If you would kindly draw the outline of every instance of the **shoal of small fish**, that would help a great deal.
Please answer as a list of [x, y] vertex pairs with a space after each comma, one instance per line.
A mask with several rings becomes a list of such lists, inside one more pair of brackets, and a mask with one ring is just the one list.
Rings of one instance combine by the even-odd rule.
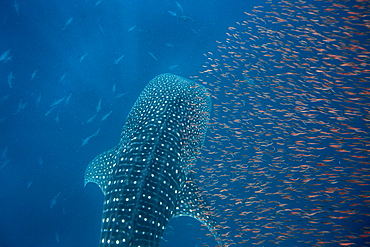
[[370, 246], [370, 183], [369, 138], [370, 110], [369, 23], [370, 5], [368, 1], [269, 1], [263, 6], [257, 6], [245, 13], [245, 19], [229, 29], [226, 40], [218, 42], [218, 51], [205, 53], [207, 60], [202, 71], [192, 78], [203, 83], [212, 95], [213, 111], [207, 139], [201, 159], [203, 163], [198, 168], [196, 174], [200, 184], [207, 188], [208, 196], [218, 211], [219, 226], [226, 246], [282, 245], [289, 246]]

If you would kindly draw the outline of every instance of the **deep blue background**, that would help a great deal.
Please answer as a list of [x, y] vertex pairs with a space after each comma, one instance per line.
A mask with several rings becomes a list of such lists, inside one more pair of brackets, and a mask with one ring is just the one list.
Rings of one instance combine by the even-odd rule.
[[[0, 92], [3, 99], [0, 105], [0, 154], [4, 153], [2, 163], [6, 165], [0, 169], [0, 246], [98, 246], [103, 196], [95, 184], [83, 188], [83, 177], [86, 166], [96, 155], [116, 144], [125, 118], [139, 94], [149, 80], [160, 73], [169, 72], [186, 77], [198, 72], [205, 60], [203, 54], [216, 48], [215, 40], [223, 39], [228, 26], [243, 18], [243, 11], [250, 9], [250, 4], [242, 0], [232, 1], [184, 1], [180, 2], [185, 14], [193, 19], [185, 21], [170, 15], [168, 11], [179, 12], [175, 1], [103, 1], [97, 7], [95, 1], [0, 1], [0, 55], [10, 49], [11, 60], [0, 64]], [[201, 242], [195, 238], [204, 232], [196, 233], [201, 225], [193, 219], [179, 219], [174, 221], [174, 236], [168, 246], [178, 246], [182, 243], [186, 246], [195, 246]], [[49, 115], [45, 116], [55, 101], [71, 95], [69, 103], [61, 102]], [[86, 121], [95, 114], [98, 101], [102, 101], [101, 110], [91, 124]], [[99, 135], [92, 138], [88, 144], [82, 147], [82, 140], [96, 132], [100, 128]], [[8, 85], [8, 74], [13, 73], [12, 88]], [[123, 59], [117, 65], [113, 61], [123, 55]], [[27, 105], [16, 114], [20, 103]], [[111, 115], [104, 121], [99, 120], [111, 111]], [[51, 202], [57, 195], [56, 202], [51, 209]], [[72, 17], [72, 22], [63, 29], [67, 21]], [[149, 52], [155, 55], [158, 61], [152, 58]], [[18, 15], [15, 7], [18, 3], [19, 9]], [[135, 30], [127, 31], [136, 24]], [[80, 63], [80, 58], [86, 54], [85, 58]], [[117, 99], [117, 94], [126, 94]], [[38, 69], [32, 81], [32, 74]], [[111, 91], [115, 84], [116, 92]]]

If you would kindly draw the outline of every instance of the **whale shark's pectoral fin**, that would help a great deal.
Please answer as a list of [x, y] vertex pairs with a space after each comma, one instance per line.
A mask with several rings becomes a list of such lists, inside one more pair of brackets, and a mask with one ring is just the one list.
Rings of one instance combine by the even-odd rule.
[[198, 220], [208, 228], [212, 233], [218, 242], [220, 243], [219, 235], [216, 228], [216, 221], [212, 218], [210, 207], [206, 203], [197, 186], [193, 181], [190, 180], [186, 182], [184, 187], [178, 195], [177, 199], [177, 203], [173, 217], [185, 216], [189, 216], [194, 218]]
[[84, 181], [84, 185], [85, 187], [87, 183], [91, 183], [89, 182], [95, 183], [99, 186], [105, 196], [106, 192], [106, 188], [107, 186], [113, 171], [114, 166], [116, 166], [117, 155], [116, 154], [116, 147], [104, 152], [93, 159], [90, 163], [86, 169], [85, 174]]

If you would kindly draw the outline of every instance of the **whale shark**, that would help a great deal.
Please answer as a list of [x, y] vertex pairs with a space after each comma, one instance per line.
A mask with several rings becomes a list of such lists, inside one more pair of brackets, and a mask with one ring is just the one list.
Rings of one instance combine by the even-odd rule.
[[125, 120], [118, 145], [94, 158], [85, 171], [85, 185], [90, 182], [95, 183], [99, 186], [104, 195], [104, 203], [102, 215], [100, 246], [109, 246], [156, 247], [160, 244], [165, 228], [171, 218], [182, 216], [189, 216], [198, 220], [210, 230], [220, 244], [215, 220], [198, 187], [192, 177], [192, 169], [205, 139], [211, 108], [211, 101], [209, 93], [203, 86], [185, 78], [171, 74], [166, 73], [157, 76], [149, 82], [140, 95]]

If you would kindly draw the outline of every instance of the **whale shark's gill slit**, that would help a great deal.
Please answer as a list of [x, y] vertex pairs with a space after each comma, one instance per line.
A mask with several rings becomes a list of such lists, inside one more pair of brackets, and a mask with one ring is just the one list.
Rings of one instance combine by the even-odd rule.
[[211, 103], [209, 95], [204, 87], [184, 78], [170, 74], [162, 74], [151, 80], [140, 95], [130, 112], [125, 122], [118, 145], [96, 157], [88, 166], [85, 173], [85, 184], [92, 182], [98, 184], [104, 194], [104, 202], [100, 246], [110, 246], [155, 247], [159, 246], [165, 228], [171, 218], [181, 216], [188, 216], [196, 218], [206, 225], [215, 234], [216, 225], [212, 218], [199, 190], [192, 180], [190, 169], [195, 162], [204, 140], [210, 113]]

